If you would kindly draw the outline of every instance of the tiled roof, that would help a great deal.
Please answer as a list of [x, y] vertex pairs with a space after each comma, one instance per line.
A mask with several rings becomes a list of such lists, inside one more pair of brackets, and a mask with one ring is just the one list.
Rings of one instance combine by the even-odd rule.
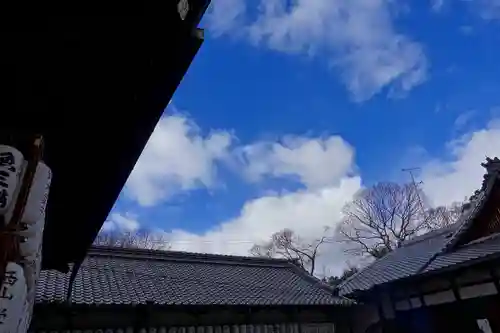
[[500, 159], [496, 158], [492, 159], [488, 158], [486, 163], [480, 164], [487, 170], [480, 190], [477, 190], [471, 198], [467, 209], [465, 209], [457, 222], [447, 227], [435, 230], [404, 243], [402, 247], [395, 250], [349, 278], [337, 288], [342, 296], [352, 294], [356, 291], [367, 291], [375, 286], [420, 274], [435, 272], [453, 266], [500, 255], [500, 234], [476, 240], [464, 245], [458, 246], [467, 232], [477, 220], [478, 213], [482, 210], [494, 188], [499, 185], [500, 177]]
[[474, 218], [483, 208], [486, 203], [487, 199], [491, 192], [495, 182], [495, 180], [492, 176], [488, 181], [483, 183], [484, 188], [483, 191], [476, 193], [473, 201], [471, 201], [472, 206], [471, 209], [465, 211], [462, 215], [462, 221], [461, 225], [450, 239], [444, 246], [440, 253], [444, 253], [448, 251], [454, 247], [460, 240], [462, 236], [471, 226], [474, 221]]
[[340, 295], [348, 295], [357, 290], [365, 291], [382, 284], [419, 274], [432, 272], [492, 256], [500, 256], [500, 234], [474, 241], [451, 251], [449, 245], [451, 241], [457, 239], [458, 235], [464, 233], [464, 224], [470, 225], [470, 215], [466, 213], [458, 222], [448, 227], [433, 231], [407, 242], [404, 246], [388, 254], [354, 275], [339, 286]]
[[[283, 260], [214, 255], [191, 254], [180, 252], [167, 252], [143, 250], [124, 250], [105, 248], [93, 248], [83, 263], [76, 277], [72, 291], [71, 302], [75, 304], [144, 304], [148, 302], [165, 305], [347, 305], [353, 303], [342, 297], [334, 296], [331, 289], [290, 262]], [[43, 271], [39, 279], [36, 302], [42, 303], [65, 302], [70, 275], [54, 271]]]
[[470, 243], [452, 252], [440, 254], [423, 270], [423, 273], [434, 271], [450, 267], [459, 264], [463, 264], [475, 260], [483, 258], [488, 258], [494, 256], [500, 256], [500, 234], [494, 234], [493, 236], [478, 240]]
[[403, 246], [388, 254], [352, 276], [338, 287], [340, 295], [348, 295], [358, 291], [367, 291], [375, 286], [424, 273], [434, 272], [455, 265], [467, 263], [478, 259], [482, 259], [496, 255], [500, 255], [500, 237], [490, 237], [472, 242], [463, 246], [457, 247], [463, 236], [472, 226], [478, 214], [483, 208], [494, 187], [498, 185], [500, 178], [500, 160], [497, 158], [488, 160], [481, 165], [487, 169], [481, 188], [470, 199], [469, 207], [462, 214], [458, 221], [452, 225], [417, 237], [403, 244]]
[[420, 236], [405, 244], [400, 248], [388, 254], [354, 275], [339, 286], [341, 295], [346, 295], [358, 290], [362, 291], [371, 289], [374, 286], [404, 278], [418, 273], [421, 268], [428, 263], [437, 252], [441, 250], [455, 230], [459, 227], [456, 223], [446, 228], [434, 231], [424, 235]]

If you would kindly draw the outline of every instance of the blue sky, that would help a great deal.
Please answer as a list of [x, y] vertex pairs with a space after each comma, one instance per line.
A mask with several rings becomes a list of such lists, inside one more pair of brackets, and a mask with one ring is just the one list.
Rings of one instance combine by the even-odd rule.
[[[247, 254], [249, 247], [285, 227], [290, 227], [307, 237], [314, 237], [324, 225], [334, 226], [341, 218], [340, 209], [360, 187], [384, 180], [404, 181], [409, 178], [400, 168], [419, 167], [424, 189], [435, 205], [446, 204], [469, 195], [480, 183], [482, 172], [480, 164], [485, 155], [500, 155], [500, 65], [500, 4], [495, 0], [472, 1], [310, 0], [306, 1], [258, 0], [215, 0], [200, 26], [206, 29], [205, 41], [141, 157], [105, 226], [124, 229], [143, 227], [165, 233], [174, 249], [205, 252]], [[322, 264], [335, 273], [347, 260], [338, 249], [330, 248]]]

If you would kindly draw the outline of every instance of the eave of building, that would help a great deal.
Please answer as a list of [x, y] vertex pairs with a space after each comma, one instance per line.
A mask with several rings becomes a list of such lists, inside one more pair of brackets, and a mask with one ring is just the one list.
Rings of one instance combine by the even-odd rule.
[[123, 6], [112, 11], [104, 6], [99, 13], [93, 12], [72, 15], [60, 8], [52, 15], [47, 8], [26, 7], [13, 14], [16, 24], [0, 33], [3, 42], [2, 75], [3, 86], [7, 87], [0, 106], [3, 110], [0, 135], [22, 135], [43, 134], [45, 141], [45, 162], [52, 168], [54, 176], [48, 204], [43, 251], [43, 268], [66, 271], [69, 263], [81, 261], [106, 218], [165, 108], [202, 43], [201, 35], [196, 27], [210, 0], [190, 0], [190, 12], [184, 21], [180, 19], [175, 0], [159, 3], [150, 2]]

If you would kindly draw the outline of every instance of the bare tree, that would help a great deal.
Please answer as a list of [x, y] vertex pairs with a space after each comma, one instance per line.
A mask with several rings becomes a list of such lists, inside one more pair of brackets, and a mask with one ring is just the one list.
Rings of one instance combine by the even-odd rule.
[[440, 206], [433, 208], [429, 208], [427, 211], [428, 217], [427, 215], [428, 225], [429, 229], [437, 229], [443, 227], [448, 226], [458, 221], [464, 210], [464, 203], [455, 202], [449, 206]]
[[108, 246], [122, 248], [135, 248], [157, 250], [167, 250], [170, 248], [170, 244], [167, 238], [162, 234], [158, 233], [154, 233], [148, 230], [140, 230], [135, 232], [113, 231], [102, 231], [99, 233], [94, 241], [94, 245]]
[[274, 258], [283, 258], [296, 261], [302, 268], [306, 270], [312, 275], [314, 274], [316, 266], [316, 261], [319, 255], [319, 250], [321, 246], [331, 240], [327, 235], [329, 228], [325, 228], [324, 232], [322, 236], [311, 240], [307, 240], [297, 235], [293, 230], [285, 229], [279, 232], [273, 234], [268, 242], [261, 244], [255, 244], [250, 251], [252, 255], [256, 256]]
[[334, 287], [335, 287], [359, 271], [359, 267], [351, 266], [353, 267], [348, 267], [344, 270], [340, 276], [333, 276], [325, 277], [323, 278], [323, 282], [324, 282]]
[[415, 184], [379, 183], [358, 193], [353, 201], [344, 207], [345, 218], [338, 228], [339, 240], [346, 244], [346, 253], [373, 258], [380, 258], [402, 245], [404, 241], [432, 229], [453, 223], [459, 214], [458, 204], [452, 211], [442, 207], [430, 209], [424, 194]]

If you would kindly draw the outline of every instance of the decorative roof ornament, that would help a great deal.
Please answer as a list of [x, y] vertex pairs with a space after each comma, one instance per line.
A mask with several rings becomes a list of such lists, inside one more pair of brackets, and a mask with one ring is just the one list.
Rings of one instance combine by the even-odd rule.
[[179, 0], [177, 7], [181, 20], [183, 20], [184, 21], [189, 11], [189, 4], [188, 0]]
[[[482, 190], [475, 190], [472, 196], [469, 197], [469, 203], [472, 202], [478, 201], [477, 200], [478, 198], [482, 192]], [[483, 182], [484, 183], [485, 183], [484, 179]]]
[[482, 184], [480, 189], [475, 191], [473, 195], [469, 199], [470, 201], [474, 201], [478, 199], [481, 193], [485, 191], [487, 186], [488, 182], [492, 177], [495, 178], [499, 177], [500, 173], [500, 159], [497, 157], [491, 158], [486, 156], [486, 161], [480, 164], [482, 167], [486, 169], [486, 173], [483, 175], [483, 179]]
[[488, 174], [497, 173], [499, 173], [500, 171], [500, 159], [497, 157], [492, 158], [486, 157], [486, 162], [481, 163], [481, 166], [485, 168]]

